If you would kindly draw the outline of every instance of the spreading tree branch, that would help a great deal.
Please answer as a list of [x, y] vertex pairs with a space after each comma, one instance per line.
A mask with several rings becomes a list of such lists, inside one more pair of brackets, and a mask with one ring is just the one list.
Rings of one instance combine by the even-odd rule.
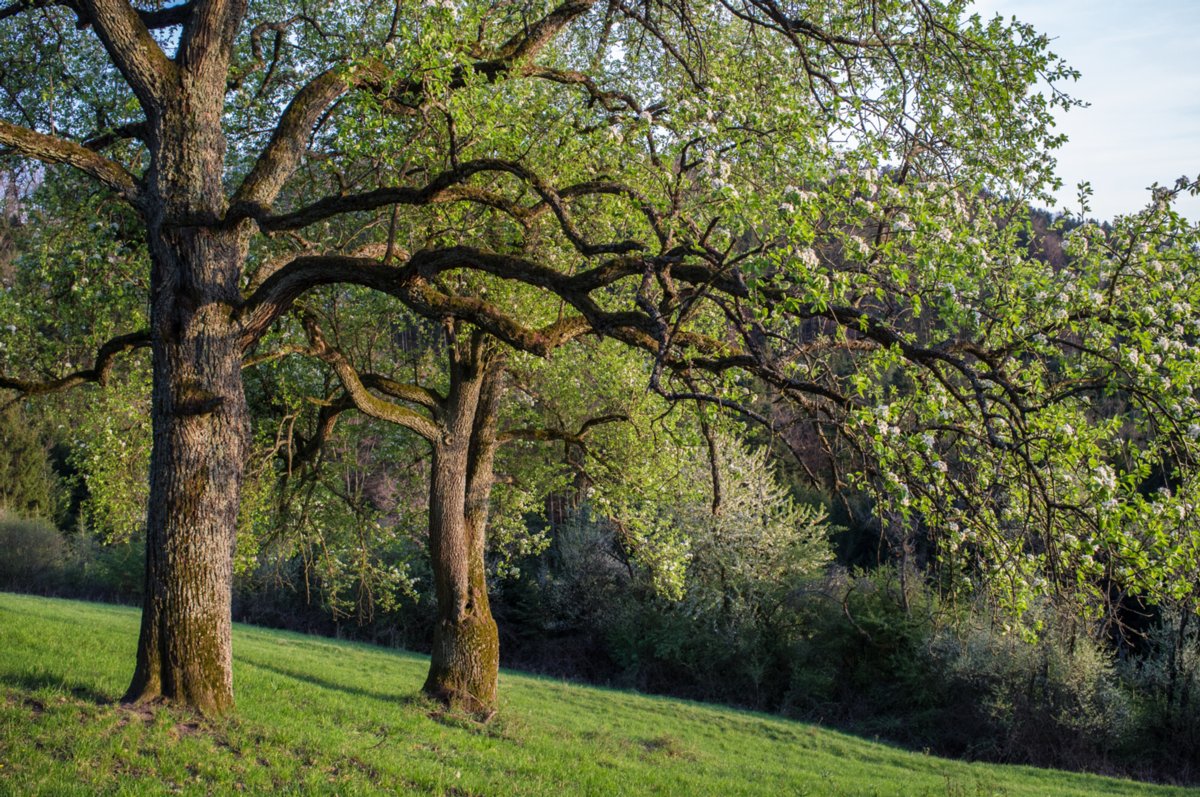
[[63, 163], [83, 171], [114, 191], [131, 204], [137, 204], [139, 192], [135, 178], [119, 164], [82, 145], [54, 136], [44, 134], [0, 120], [0, 144], [16, 154], [46, 163]]
[[[622, 196], [632, 201], [652, 226], [661, 243], [667, 243], [667, 233], [663, 230], [661, 216], [644, 196], [632, 188], [611, 180], [586, 181], [558, 190], [519, 162], [496, 159], [476, 159], [459, 164], [437, 175], [422, 187], [387, 187], [359, 193], [326, 197], [289, 213], [269, 216], [255, 215], [261, 208], [244, 205], [238, 210], [242, 214], [254, 215], [262, 231], [273, 232], [298, 229], [346, 213], [369, 211], [388, 206], [423, 206], [446, 202], [469, 201], [498, 208], [525, 223], [548, 210], [554, 213], [563, 232], [579, 253], [589, 257], [602, 254], [624, 254], [648, 249], [644, 243], [633, 240], [598, 243], [589, 243], [575, 225], [566, 201], [586, 196], [603, 195]], [[524, 207], [493, 193], [462, 185], [471, 177], [483, 173], [500, 173], [514, 176], [530, 185], [542, 200], [534, 207]]]
[[145, 122], [137, 122], [122, 125], [107, 131], [95, 135], [83, 141], [82, 147], [97, 152], [122, 141], [132, 140], [145, 140], [147, 129]]
[[590, 326], [584, 317], [569, 317], [539, 329], [524, 325], [505, 310], [480, 298], [442, 292], [430, 281], [440, 273], [458, 268], [472, 268], [512, 279], [521, 279], [533, 285], [564, 278], [552, 269], [521, 259], [464, 247], [417, 252], [404, 265], [392, 265], [376, 259], [339, 256], [300, 257], [273, 273], [244, 304], [241, 312], [244, 348], [249, 348], [303, 293], [317, 286], [339, 283], [361, 285], [396, 297], [418, 313], [429, 318], [454, 318], [469, 322], [517, 349], [542, 356], [571, 339], [587, 332]]
[[445, 399], [435, 391], [417, 384], [399, 382], [388, 377], [372, 373], [364, 373], [359, 376], [363, 384], [369, 388], [384, 394], [392, 398], [421, 406], [434, 412], [439, 413]]
[[[191, 1], [180, 4], [154, 9], [135, 9], [145, 27], [151, 30], [169, 28], [185, 24], [189, 19], [192, 8]], [[86, 26], [90, 24], [87, 10], [77, 0], [19, 0], [0, 9], [0, 21], [34, 10], [56, 7], [64, 7], [74, 11], [79, 19], [80, 26]]]
[[[296, 94], [279, 121], [268, 144], [235, 194], [231, 213], [233, 217], [258, 217], [266, 214], [276, 199], [281, 188], [298, 166], [304, 155], [314, 126], [334, 103], [352, 88], [375, 92], [390, 100], [420, 93], [422, 84], [419, 80], [393, 81], [386, 65], [381, 64], [376, 68], [359, 68], [353, 73], [344, 65], [336, 65], [316, 76]], [[568, 0], [506, 43], [492, 57], [461, 69], [449, 82], [452, 89], [466, 84], [469, 71], [494, 79], [507, 72], [516, 64], [533, 56], [569, 24], [592, 7], [597, 0]]]
[[118, 69], [123, 75], [145, 110], [161, 108], [178, 77], [178, 68], [166, 55], [150, 33], [146, 23], [127, 0], [79, 0], [78, 6], [81, 22], [92, 26]]
[[613, 413], [586, 419], [575, 433], [568, 430], [543, 427], [525, 427], [508, 429], [498, 433], [497, 438], [497, 443], [505, 443], [515, 441], [557, 441], [582, 446], [586, 446], [586, 439], [592, 429], [598, 426], [612, 423], [629, 421], [629, 416], [624, 413]]
[[283, 185], [299, 165], [306, 151], [308, 140], [316, 123], [330, 106], [348, 90], [349, 83], [344, 75], [345, 68], [339, 65], [325, 70], [310, 81], [296, 94], [283, 113], [273, 132], [270, 140], [234, 195], [230, 214], [232, 218], [262, 216], [271, 207]]
[[367, 387], [360, 378], [357, 372], [341, 352], [327, 343], [314, 317], [306, 315], [303, 322], [314, 354], [332, 367], [348, 396], [359, 411], [369, 416], [408, 428], [433, 444], [441, 437], [441, 425], [434, 420], [407, 407], [378, 398]]
[[96, 383], [102, 386], [106, 385], [118, 355], [128, 351], [150, 346], [150, 333], [144, 330], [116, 337], [106, 342], [98, 349], [93, 366], [88, 369], [79, 370], [59, 378], [39, 381], [19, 379], [0, 375], [0, 389], [17, 392], [17, 396], [13, 401], [26, 397], [45, 395], [63, 391], [88, 383]]

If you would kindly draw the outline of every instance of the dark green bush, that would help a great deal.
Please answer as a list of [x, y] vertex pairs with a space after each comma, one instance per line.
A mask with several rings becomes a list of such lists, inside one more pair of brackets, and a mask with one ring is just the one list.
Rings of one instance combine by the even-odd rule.
[[[1134, 727], [1132, 702], [1115, 670], [1112, 653], [1088, 633], [1085, 624], [1047, 612], [1044, 630], [1036, 644], [1005, 633], [992, 623], [948, 629], [935, 635], [932, 641], [934, 665], [949, 687], [946, 694], [952, 698], [943, 710], [966, 721], [971, 734], [964, 737], [960, 754], [989, 760], [1014, 761], [1044, 766], [1106, 770], [1116, 768], [1114, 755]], [[981, 612], [973, 620], [988, 619]]]
[[772, 710], [946, 755], [1180, 780], [1194, 777], [1196, 750], [1200, 619], [1183, 624], [1190, 647], [1180, 653], [1178, 621], [1158, 632], [1147, 658], [1117, 666], [1107, 641], [1093, 625], [1042, 608], [1042, 635], [1034, 642], [1007, 632], [986, 602], [954, 606], [944, 602], [918, 571], [885, 567], [853, 573], [841, 569], [794, 582], [782, 603], [768, 612], [728, 612], [722, 602], [672, 601], [659, 596], [622, 557], [613, 535], [600, 524], [567, 524], [540, 560], [521, 564], [522, 577], [499, 583], [495, 603], [507, 664], [648, 691]]
[[63, 592], [74, 597], [120, 603], [135, 603], [141, 600], [145, 574], [145, 545], [141, 537], [105, 544], [85, 534], [78, 534], [70, 539], [68, 557], [64, 567]]
[[[915, 572], [902, 579], [896, 569], [882, 568], [868, 573], [835, 575], [797, 601], [803, 630], [796, 644], [789, 691], [783, 707], [789, 714], [839, 725], [861, 734], [875, 735], [913, 747], [953, 756], [1130, 774], [1141, 767], [1138, 759], [1125, 754], [1129, 739], [1138, 733], [1137, 703], [1114, 664], [1113, 655], [1087, 624], [1043, 609], [1043, 632], [1034, 643], [1005, 631], [985, 602], [951, 611]], [[1158, 768], [1160, 777], [1171, 771], [1169, 767]]]
[[0, 588], [8, 590], [50, 593], [58, 589], [63, 578], [67, 552], [67, 545], [61, 533], [51, 524], [43, 520], [18, 518], [0, 514]]
[[1134, 699], [1133, 727], [1124, 740], [1121, 758], [1141, 765], [1133, 774], [1169, 773], [1182, 782], [1200, 782], [1200, 618], [1192, 606], [1174, 606], [1162, 610], [1158, 623], [1150, 630], [1139, 656], [1127, 656], [1119, 665], [1118, 672]]
[[58, 509], [60, 486], [49, 459], [41, 425], [18, 407], [14, 406], [0, 412], [0, 514], [6, 509], [13, 514], [26, 517], [53, 517]]
[[132, 603], [140, 599], [144, 577], [144, 543], [140, 540], [105, 545], [85, 535], [67, 536], [47, 521], [0, 516], [0, 589], [107, 601]]
[[947, 700], [945, 680], [939, 676], [928, 645], [940, 625], [951, 620], [931, 590], [924, 586], [918, 573], [885, 568], [855, 574], [840, 570], [796, 593], [794, 603], [798, 627], [784, 711], [794, 716], [837, 724], [870, 736], [878, 736], [915, 747], [940, 748], [947, 724], [941, 708]]

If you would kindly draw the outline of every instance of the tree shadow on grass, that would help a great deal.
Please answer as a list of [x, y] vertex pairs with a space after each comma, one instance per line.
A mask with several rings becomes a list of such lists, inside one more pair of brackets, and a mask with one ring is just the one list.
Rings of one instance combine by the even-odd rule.
[[409, 692], [399, 693], [389, 693], [337, 682], [323, 678], [308, 672], [291, 670], [272, 663], [250, 659], [244, 656], [238, 656], [240, 662], [255, 668], [291, 679], [307, 683], [323, 689], [342, 692], [350, 695], [407, 706], [426, 705], [429, 699], [422, 695]]
[[487, 719], [481, 721], [478, 717], [448, 709], [436, 700], [421, 692], [388, 693], [340, 683], [306, 672], [287, 669], [276, 664], [251, 659], [239, 655], [239, 662], [255, 668], [327, 690], [340, 692], [357, 697], [386, 702], [393, 706], [421, 711], [431, 720], [447, 726], [499, 737], [506, 735], [502, 723], [491, 724]]
[[76, 699], [100, 705], [112, 705], [118, 703], [118, 696], [96, 690], [92, 685], [75, 680], [59, 677], [46, 673], [25, 672], [23, 673], [8, 673], [0, 674], [0, 685], [6, 686], [29, 692], [33, 692], [45, 689], [67, 692]]

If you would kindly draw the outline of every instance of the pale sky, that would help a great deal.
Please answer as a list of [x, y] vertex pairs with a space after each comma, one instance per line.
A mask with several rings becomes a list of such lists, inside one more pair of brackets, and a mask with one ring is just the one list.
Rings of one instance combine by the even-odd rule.
[[[1068, 93], [1091, 104], [1059, 116], [1058, 128], [1071, 139], [1058, 153], [1058, 172], [1064, 183], [1056, 210], [1066, 206], [1078, 211], [1075, 186], [1081, 179], [1090, 181], [1094, 190], [1091, 216], [1105, 219], [1143, 207], [1150, 198], [1145, 189], [1154, 182], [1171, 185], [1182, 173], [1194, 178], [1200, 173], [1200, 0], [977, 0], [974, 9], [987, 19], [997, 13], [1029, 23], [1053, 39], [1051, 49], [1083, 74], [1078, 82], [1068, 85]], [[1200, 197], [1186, 198], [1176, 207], [1192, 220], [1200, 220]]]

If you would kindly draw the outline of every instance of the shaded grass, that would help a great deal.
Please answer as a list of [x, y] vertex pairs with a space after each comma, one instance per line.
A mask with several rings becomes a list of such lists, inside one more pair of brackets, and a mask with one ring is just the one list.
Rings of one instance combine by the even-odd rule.
[[389, 650], [243, 626], [234, 627], [237, 717], [208, 724], [173, 708], [131, 709], [114, 705], [131, 673], [137, 634], [138, 612], [127, 608], [0, 594], [0, 794], [423, 794], [463, 797], [492, 795], [846, 795], [978, 797], [996, 795], [1179, 795], [1199, 792], [1047, 770], [948, 761], [769, 716], [502, 672], [500, 714], [487, 726], [447, 713], [417, 695], [428, 663], [424, 657]]

